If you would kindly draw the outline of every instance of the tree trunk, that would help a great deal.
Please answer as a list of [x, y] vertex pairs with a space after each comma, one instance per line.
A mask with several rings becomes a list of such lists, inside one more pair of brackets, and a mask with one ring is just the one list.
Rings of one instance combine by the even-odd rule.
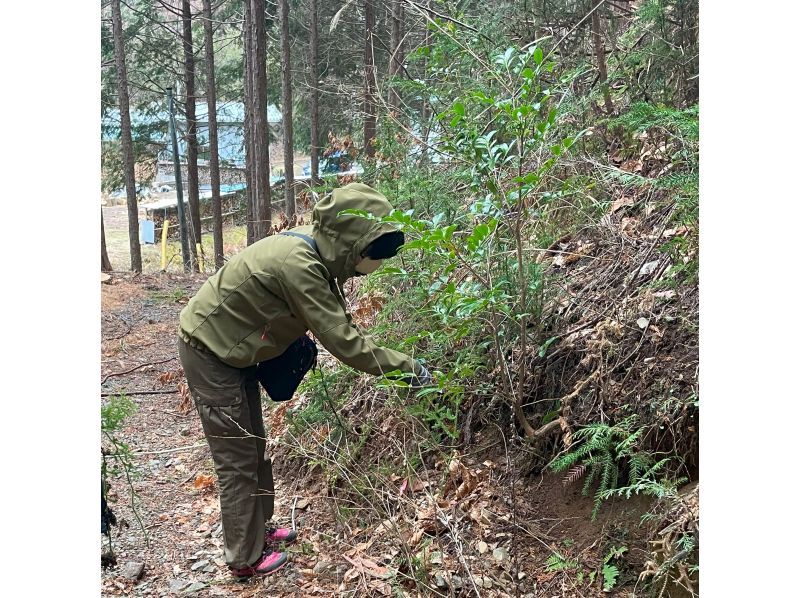
[[256, 241], [271, 233], [271, 202], [269, 181], [270, 171], [268, 135], [267, 106], [266, 55], [265, 9], [264, 0], [249, 0], [251, 4], [251, 24], [252, 76], [253, 96], [252, 113], [254, 189], [254, 205], [253, 214], [255, 222], [254, 231]]
[[126, 188], [131, 269], [134, 272], [142, 272], [141, 248], [139, 240], [138, 209], [134, 168], [134, 162], [129, 103], [127, 75], [120, 4], [120, 0], [112, 0], [111, 4], [115, 57], [118, 79], [118, 96], [121, 126], [121, 141], [122, 157]]
[[[402, 66], [404, 61], [403, 46], [403, 7], [402, 0], [392, 0], [391, 27], [390, 47], [389, 78], [396, 77], [402, 73]], [[399, 115], [401, 108], [400, 96], [398, 91], [393, 87], [389, 90], [388, 103], [392, 110]]]
[[224, 264], [221, 197], [220, 192], [220, 179], [218, 145], [215, 74], [211, 1], [203, 0], [206, 68], [207, 88], [206, 92], [208, 111], [208, 135], [212, 200], [213, 227], [214, 261], [216, 269], [221, 268]]
[[108, 256], [104, 231], [104, 221], [103, 217], [102, 208], [101, 209], [101, 272], [108, 272], [113, 270], [113, 269]]
[[593, 40], [599, 75], [598, 81], [601, 86], [604, 99], [606, 114], [612, 114], [614, 109], [607, 83], [607, 70], [604, 47], [601, 35], [600, 22], [599, 7], [603, 0], [596, 0], [594, 6], [591, 18], [591, 27]]
[[374, 0], [365, 0], [365, 54], [364, 58], [365, 78], [364, 107], [364, 150], [367, 157], [372, 158], [375, 154], [375, 148], [374, 144], [376, 136], [377, 121], [375, 99], [376, 79], [374, 58], [373, 37], [375, 23]]
[[199, 180], [197, 164], [198, 157], [196, 127], [196, 99], [191, 10], [190, 0], [182, 0], [182, 16], [183, 32], [182, 39], [184, 55], [184, 60], [186, 95], [186, 119], [187, 125], [186, 140], [187, 150], [186, 154], [187, 162], [187, 185], [189, 212], [188, 227], [189, 231], [190, 253], [193, 270], [199, 270], [199, 263], [197, 257], [197, 246], [201, 241], [201, 226], [199, 200]]
[[[424, 163], [428, 158], [428, 144], [431, 129], [430, 124], [430, 118], [431, 114], [429, 109], [428, 102], [424, 94], [422, 96], [421, 114], [420, 116], [422, 132], [422, 138], [423, 144], [420, 156], [420, 164]], [[431, 38], [430, 29], [426, 26], [423, 43], [423, 47], [430, 51], [431, 45]], [[428, 54], [424, 54], [422, 61], [422, 71], [427, 78]], [[430, 8], [431, 0], [427, 0], [426, 8]]]
[[319, 173], [319, 99], [318, 92], [319, 78], [318, 55], [318, 0], [310, 0], [311, 23], [310, 42], [310, 74], [311, 78], [310, 97], [310, 113], [311, 122], [310, 126], [311, 148], [311, 169], [312, 185], [318, 185], [320, 180]]
[[281, 40], [282, 74], [282, 116], [283, 132], [285, 213], [291, 225], [296, 222], [296, 212], [294, 186], [293, 128], [292, 119], [293, 118], [291, 76], [291, 55], [289, 33], [289, 0], [279, 0], [280, 6]]
[[245, 0], [245, 23], [243, 28], [244, 38], [243, 50], [244, 66], [244, 131], [246, 194], [246, 218], [247, 242], [248, 246], [256, 240], [255, 231], [255, 224], [254, 207], [256, 203], [254, 167], [253, 154], [253, 115], [252, 111], [253, 101], [252, 30], [252, 9], [250, 0]]

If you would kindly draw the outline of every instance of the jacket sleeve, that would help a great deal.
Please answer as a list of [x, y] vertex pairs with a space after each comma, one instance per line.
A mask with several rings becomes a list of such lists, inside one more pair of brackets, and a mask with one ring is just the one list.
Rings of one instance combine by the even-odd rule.
[[284, 263], [280, 280], [285, 299], [295, 317], [305, 322], [306, 326], [330, 353], [348, 366], [373, 375], [381, 375], [397, 370], [406, 373], [416, 373], [415, 361], [403, 353], [378, 346], [362, 334], [350, 318], [329, 285], [324, 266], [316, 260], [299, 260], [296, 252], [290, 266]]

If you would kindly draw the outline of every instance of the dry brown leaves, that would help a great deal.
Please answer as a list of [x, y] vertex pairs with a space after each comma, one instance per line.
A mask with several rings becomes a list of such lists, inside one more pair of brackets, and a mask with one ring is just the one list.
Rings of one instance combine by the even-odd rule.
[[557, 267], [564, 267], [578, 261], [583, 257], [591, 254], [595, 248], [595, 244], [591, 242], [581, 240], [575, 244], [567, 243], [559, 246], [561, 250], [551, 263]]
[[192, 405], [191, 393], [190, 393], [188, 385], [184, 382], [181, 382], [177, 384], [180, 401], [178, 408], [178, 411], [182, 414], [186, 415], [191, 411]]
[[381, 310], [387, 301], [386, 297], [376, 294], [360, 297], [351, 313], [355, 321], [359, 326], [368, 328], [374, 324], [377, 315]]
[[634, 197], [628, 196], [623, 196], [613, 201], [610, 211], [612, 214], [621, 208], [634, 205], [635, 201]]
[[359, 595], [368, 595], [373, 596], [377, 595], [392, 596], [391, 586], [386, 580], [393, 576], [395, 570], [381, 565], [360, 553], [361, 544], [353, 549], [343, 554], [343, 558], [352, 566], [343, 574], [338, 590], [341, 594], [347, 590], [348, 583], [358, 580], [357, 584]]
[[[435, 495], [428, 497], [427, 504], [418, 506], [414, 531], [404, 534], [411, 546], [416, 546], [426, 534], [435, 535], [445, 532], [450, 518], [448, 512], [457, 507], [478, 525], [486, 526], [491, 524], [490, 514], [487, 508], [491, 502], [487, 485], [490, 470], [493, 465], [489, 460], [483, 463], [485, 469], [467, 467], [460, 458], [454, 457], [448, 465], [448, 477], [442, 489]], [[417, 492], [427, 487], [429, 483], [418, 480], [411, 485], [412, 492]]]
[[270, 429], [275, 430], [283, 429], [286, 413], [291, 402], [287, 401], [280, 404], [269, 412]]
[[181, 369], [165, 372], [159, 375], [157, 379], [160, 384], [165, 385], [175, 381], [183, 377], [183, 370]]
[[205, 491], [215, 488], [214, 487], [215, 482], [213, 477], [209, 475], [202, 474], [198, 474], [194, 480], [192, 485], [196, 490]]
[[145, 295], [141, 285], [123, 278], [112, 278], [111, 284], [105, 284], [101, 285], [101, 308], [103, 312], [113, 311], [120, 308], [127, 303], [143, 298]]

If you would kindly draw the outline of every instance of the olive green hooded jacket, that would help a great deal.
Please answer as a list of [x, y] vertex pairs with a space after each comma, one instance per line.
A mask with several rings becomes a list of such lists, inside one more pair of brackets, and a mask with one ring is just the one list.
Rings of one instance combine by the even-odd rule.
[[418, 373], [414, 359], [405, 354], [377, 346], [353, 324], [337, 285], [356, 274], [355, 266], [367, 244], [395, 228], [355, 215], [338, 215], [346, 209], [364, 210], [379, 218], [390, 213], [392, 206], [383, 195], [364, 184], [352, 183], [336, 190], [317, 203], [313, 211], [313, 225], [297, 227], [293, 231], [311, 236], [316, 241], [319, 254], [302, 238], [286, 235], [269, 236], [251, 245], [235, 256], [206, 281], [180, 314], [180, 336], [189, 343], [198, 342], [228, 365], [239, 368], [248, 367], [282, 354], [291, 343], [309, 330], [332, 355], [353, 368], [376, 375], [398, 370], [405, 373]]

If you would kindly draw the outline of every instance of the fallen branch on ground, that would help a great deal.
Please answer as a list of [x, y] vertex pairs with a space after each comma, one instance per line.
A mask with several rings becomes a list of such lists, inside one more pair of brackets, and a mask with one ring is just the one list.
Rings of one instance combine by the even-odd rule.
[[179, 389], [171, 389], [148, 391], [120, 391], [104, 393], [101, 393], [101, 397], [115, 396], [122, 395], [128, 396], [139, 395], [148, 395], [167, 394], [171, 394], [179, 392]]
[[164, 360], [144, 363], [127, 370], [119, 372], [113, 372], [105, 376], [101, 382], [101, 385], [105, 383], [108, 379], [112, 377], [121, 376], [132, 372], [147, 366], [156, 365], [168, 362], [177, 359], [177, 356], [175, 356]]
[[207, 442], [203, 442], [194, 445], [169, 449], [154, 451], [135, 451], [131, 454], [138, 455], [144, 455], [163, 454], [175, 452], [179, 452], [185, 450], [189, 450], [202, 447], [207, 446]]

